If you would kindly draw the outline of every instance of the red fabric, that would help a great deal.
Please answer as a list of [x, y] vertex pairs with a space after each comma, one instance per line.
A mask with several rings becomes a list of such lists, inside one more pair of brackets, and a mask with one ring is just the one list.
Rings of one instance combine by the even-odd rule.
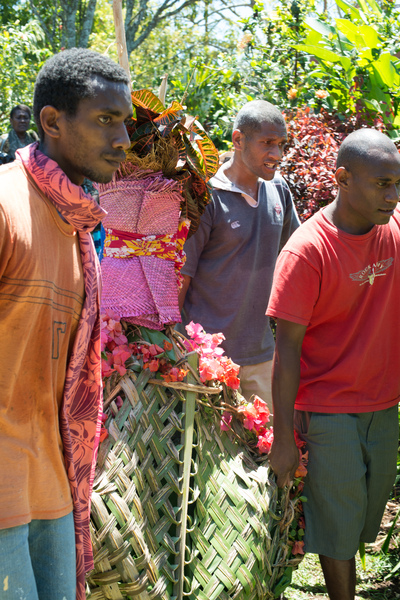
[[60, 427], [64, 450], [65, 464], [70, 484], [74, 508], [74, 514], [77, 560], [77, 585], [76, 600], [85, 600], [85, 574], [93, 568], [93, 559], [89, 528], [90, 514], [90, 500], [101, 425], [102, 403], [102, 390], [100, 362], [100, 321], [99, 316], [100, 294], [100, 267], [90, 233], [106, 213], [90, 195], [85, 194], [81, 187], [73, 184], [57, 164], [38, 150], [38, 144], [33, 144], [20, 150], [16, 154], [41, 191], [48, 197], [66, 220], [78, 230], [85, 289], [85, 299], [69, 363], [67, 369], [63, 400], [60, 416]]
[[267, 314], [274, 317], [307, 325], [301, 356], [301, 380], [295, 406], [299, 410], [340, 413], [367, 412], [387, 408], [396, 404], [400, 395], [400, 326], [399, 311], [400, 289], [400, 212], [398, 208], [387, 225], [376, 226], [366, 235], [350, 235], [339, 230], [325, 218], [322, 210], [300, 227], [290, 239], [278, 259]]

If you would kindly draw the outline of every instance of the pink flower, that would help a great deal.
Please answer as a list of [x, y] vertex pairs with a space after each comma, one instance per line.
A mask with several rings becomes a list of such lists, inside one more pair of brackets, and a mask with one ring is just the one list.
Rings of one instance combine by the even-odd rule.
[[229, 426], [232, 420], [232, 414], [226, 411], [224, 411], [220, 422], [220, 426], [222, 431], [229, 431], [230, 429], [230, 427]]
[[330, 93], [324, 90], [318, 90], [315, 92], [315, 96], [319, 99], [325, 99], [329, 94]]
[[257, 446], [260, 452], [260, 453], [265, 454], [269, 453], [270, 450], [273, 442], [273, 428], [271, 427], [270, 429], [266, 430], [264, 434], [259, 436]]
[[126, 374], [125, 362], [131, 357], [131, 353], [127, 346], [116, 346], [112, 352], [113, 358], [113, 366], [118, 373], [122, 376]]
[[102, 376], [103, 378], [107, 378], [110, 377], [115, 370], [106, 360], [102, 359], [101, 363], [102, 371]]

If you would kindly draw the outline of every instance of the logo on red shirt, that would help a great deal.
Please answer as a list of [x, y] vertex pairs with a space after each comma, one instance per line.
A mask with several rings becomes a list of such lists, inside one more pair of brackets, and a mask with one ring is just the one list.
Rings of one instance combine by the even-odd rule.
[[358, 272], [349, 275], [352, 280], [360, 282], [359, 285], [363, 285], [368, 282], [372, 286], [374, 283], [376, 277], [385, 275], [387, 274], [382, 272], [389, 268], [392, 264], [394, 259], [391, 256], [390, 258], [376, 262], [362, 270]]

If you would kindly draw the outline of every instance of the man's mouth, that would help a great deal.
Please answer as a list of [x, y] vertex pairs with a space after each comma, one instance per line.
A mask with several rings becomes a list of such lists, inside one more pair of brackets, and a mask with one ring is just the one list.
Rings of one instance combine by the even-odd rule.
[[105, 158], [105, 160], [109, 163], [114, 166], [118, 166], [125, 160], [126, 156], [125, 154], [123, 155], [117, 155], [119, 156]]
[[264, 162], [264, 165], [269, 169], [275, 169], [277, 168], [279, 163], [277, 162]]

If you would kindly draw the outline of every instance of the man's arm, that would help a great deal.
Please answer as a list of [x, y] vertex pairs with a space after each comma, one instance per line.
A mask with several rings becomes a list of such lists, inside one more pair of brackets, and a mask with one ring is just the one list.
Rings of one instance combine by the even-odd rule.
[[307, 326], [281, 319], [277, 319], [276, 338], [276, 343], [273, 366], [272, 392], [274, 412], [274, 440], [269, 456], [269, 462], [277, 477], [277, 483], [280, 488], [291, 484], [296, 470], [299, 464], [299, 452], [294, 440], [294, 405], [298, 390], [300, 377], [300, 360], [302, 343]]
[[192, 278], [189, 275], [183, 274], [183, 282], [182, 287], [179, 292], [178, 299], [178, 301], [179, 311], [182, 312], [183, 307], [187, 291], [189, 287]]

